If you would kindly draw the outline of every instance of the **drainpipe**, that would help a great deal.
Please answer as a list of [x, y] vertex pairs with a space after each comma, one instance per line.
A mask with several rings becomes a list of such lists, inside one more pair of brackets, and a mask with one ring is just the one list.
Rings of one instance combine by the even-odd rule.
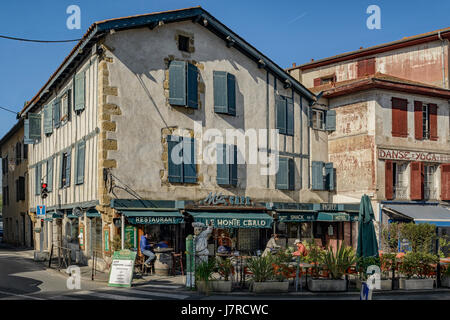
[[381, 249], [382, 241], [381, 242], [382, 238], [382, 210], [384, 205], [380, 203], [379, 214], [379, 222], [380, 220], [379, 227], [379, 249]]
[[121, 215], [121, 249], [124, 250], [125, 231], [124, 228], [125, 230], [125, 222], [123, 212]]
[[443, 84], [443, 87], [446, 88], [447, 88], [446, 84], [445, 71], [445, 67], [444, 52], [445, 54], [444, 48], [444, 44], [445, 40], [443, 39], [441, 35], [441, 31], [438, 32], [438, 37], [441, 41], [441, 45], [442, 53], [441, 57], [442, 65]]

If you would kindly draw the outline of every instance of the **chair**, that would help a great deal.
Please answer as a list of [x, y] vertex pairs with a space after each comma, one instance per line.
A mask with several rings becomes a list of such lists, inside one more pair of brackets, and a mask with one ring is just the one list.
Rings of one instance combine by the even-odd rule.
[[172, 268], [171, 273], [174, 277], [176, 274], [176, 270], [179, 269], [181, 270], [181, 274], [184, 276], [183, 264], [182, 257], [182, 253], [176, 253], [172, 252]]

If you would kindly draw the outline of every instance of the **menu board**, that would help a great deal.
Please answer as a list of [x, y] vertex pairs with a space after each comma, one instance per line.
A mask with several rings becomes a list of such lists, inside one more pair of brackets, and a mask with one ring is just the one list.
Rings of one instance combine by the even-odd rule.
[[113, 255], [113, 259], [110, 272], [108, 286], [121, 287], [131, 287], [132, 279], [133, 277], [134, 265], [136, 257], [136, 252], [128, 250], [122, 250], [118, 251], [115, 251]]

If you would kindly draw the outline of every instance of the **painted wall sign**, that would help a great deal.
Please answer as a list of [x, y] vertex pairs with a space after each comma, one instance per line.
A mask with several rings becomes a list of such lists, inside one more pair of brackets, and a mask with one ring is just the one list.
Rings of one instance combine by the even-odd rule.
[[242, 218], [244, 219], [232, 218], [199, 218], [201, 219], [195, 218], [196, 221], [205, 223], [205, 225], [211, 224], [215, 228], [270, 228], [271, 223], [271, 219], [248, 219]]
[[110, 253], [110, 231], [109, 227], [106, 226], [103, 230], [104, 240], [104, 253], [107, 255], [111, 254]]
[[127, 218], [130, 224], [176, 224], [183, 223], [184, 219], [181, 217], [163, 217], [153, 216], [151, 217], [129, 217]]
[[113, 255], [112, 261], [109, 278], [108, 286], [119, 287], [131, 287], [136, 256], [136, 252], [128, 250], [121, 250], [119, 251], [115, 251]]
[[250, 197], [244, 197], [224, 195], [221, 193], [214, 193], [214, 195], [211, 191], [206, 198], [204, 200], [200, 201], [200, 204], [205, 205], [214, 205], [235, 206], [252, 206], [253, 202]]
[[422, 152], [408, 151], [398, 150], [382, 149], [378, 149], [378, 158], [381, 159], [396, 160], [413, 161], [436, 162], [442, 163], [446, 163], [450, 162], [450, 155], [436, 153]]

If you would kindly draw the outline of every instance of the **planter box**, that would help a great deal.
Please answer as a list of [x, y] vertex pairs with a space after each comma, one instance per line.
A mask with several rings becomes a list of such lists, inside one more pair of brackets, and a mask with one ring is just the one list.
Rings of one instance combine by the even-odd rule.
[[216, 280], [211, 280], [210, 283], [211, 290], [215, 292], [231, 292], [232, 290], [232, 281]]
[[347, 291], [347, 281], [345, 280], [320, 279], [314, 279], [308, 278], [308, 288], [310, 291], [325, 292], [336, 292]]
[[450, 288], [450, 277], [445, 277], [447, 278], [441, 278], [441, 287], [445, 287]]
[[434, 279], [400, 279], [399, 286], [400, 289], [407, 290], [432, 290], [434, 286]]
[[[381, 288], [379, 289], [374, 289], [374, 291], [387, 291], [392, 290], [392, 280], [388, 279], [390, 280], [380, 280], [380, 284]], [[356, 279], [356, 287], [359, 291], [361, 289], [361, 285], [362, 281], [358, 279]]]
[[212, 286], [212, 281], [207, 281], [209, 282], [203, 281], [196, 281], [196, 286], [198, 293], [206, 294], [207, 295], [211, 292]]
[[289, 288], [289, 282], [287, 281], [280, 282], [278, 281], [268, 281], [264, 282], [253, 282], [250, 290], [255, 293], [287, 293]]

